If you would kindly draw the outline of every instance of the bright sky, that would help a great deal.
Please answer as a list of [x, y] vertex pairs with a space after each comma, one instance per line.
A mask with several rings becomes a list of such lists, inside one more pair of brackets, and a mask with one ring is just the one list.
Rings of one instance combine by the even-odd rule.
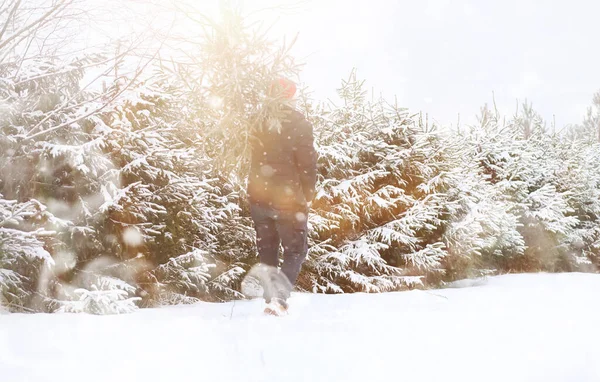
[[[600, 12], [600, 2], [587, 0], [558, 1], [554, 0], [415, 0], [399, 1], [377, 0], [364, 1], [334, 0], [236, 0], [246, 12], [281, 5], [294, 6], [286, 10], [277, 9], [258, 13], [252, 17], [273, 21], [280, 18], [272, 32], [272, 38], [300, 34], [293, 54], [306, 65], [301, 77], [313, 90], [316, 98], [332, 97], [342, 78], [347, 76], [353, 67], [357, 67], [359, 77], [366, 80], [369, 87], [389, 98], [397, 95], [400, 104], [414, 111], [422, 110], [429, 113], [431, 118], [445, 125], [455, 125], [460, 112], [462, 124], [473, 122], [480, 107], [486, 102], [491, 103], [493, 91], [501, 113], [510, 114], [514, 112], [517, 100], [529, 99], [550, 125], [555, 113], [557, 127], [580, 121], [595, 92], [600, 90], [600, 51], [598, 47], [598, 16]], [[194, 1], [196, 7], [211, 13], [215, 11], [218, 0]]]

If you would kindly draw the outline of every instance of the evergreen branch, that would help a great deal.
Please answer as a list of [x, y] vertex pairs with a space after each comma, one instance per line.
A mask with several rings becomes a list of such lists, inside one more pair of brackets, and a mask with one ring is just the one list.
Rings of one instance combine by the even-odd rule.
[[33, 205], [34, 204], [30, 201], [22, 205], [17, 211], [12, 213], [12, 215], [0, 222], [0, 227], [2, 227], [11, 220], [16, 217], [19, 216], [21, 212], [22, 212], [27, 208]]

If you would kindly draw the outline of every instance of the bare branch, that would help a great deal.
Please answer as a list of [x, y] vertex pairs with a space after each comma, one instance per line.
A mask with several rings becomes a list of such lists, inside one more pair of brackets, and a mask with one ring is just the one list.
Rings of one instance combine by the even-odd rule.
[[[67, 109], [67, 105], [77, 96], [80, 94], [88, 87], [99, 78], [104, 75], [106, 75], [113, 70], [113, 66], [112, 66], [99, 75], [76, 93], [68, 99], [64, 101], [61, 105], [57, 107], [43, 119], [34, 126], [27, 134], [31, 134], [37, 130], [47, 121], [57, 114]], [[121, 56], [117, 58], [113, 57], [103, 62], [113, 61], [111, 60], [115, 59], [119, 59], [125, 56], [128, 52], [124, 52]], [[46, 77], [49, 75], [44, 75], [37, 77], [40, 78]], [[58, 73], [53, 73], [50, 75], [54, 75]], [[114, 66], [118, 65], [117, 61]], [[91, 65], [88, 67], [95, 66], [96, 65]], [[68, 71], [64, 72], [68, 74]], [[27, 80], [30, 81], [31, 79]]]
[[4, 48], [7, 45], [12, 41], [27, 33], [31, 29], [36, 27], [43, 23], [52, 15], [65, 9], [72, 4], [74, 0], [60, 0], [60, 2], [39, 18], [31, 23], [25, 26], [16, 32], [6, 40], [0, 43], [0, 49]]
[[0, 32], [0, 42], [3, 37], [8, 27], [11, 17], [13, 17], [20, 5], [22, 0], [17, 0], [14, 4], [14, 5], [8, 16], [6, 21], [5, 24]]
[[[21, 44], [25, 40], [32, 37], [31, 33], [24, 33], [19, 37], [17, 33], [12, 37], [18, 37], [18, 39], [12, 41], [10, 47], [4, 50], [7, 50], [1, 58], [0, 56], [0, 62], [3, 62], [11, 53], [11, 51]], [[36, 26], [36, 30], [40, 29], [51, 22], [57, 20], [49, 17], [42, 21]], [[62, 9], [64, 10], [69, 5], [67, 5]], [[51, 36], [49, 35], [46, 39], [47, 39]], [[76, 0], [70, 0], [72, 2]], [[59, 19], [61, 18], [63, 17], [59, 17]], [[35, 36], [35, 31], [34, 34]]]
[[25, 83], [30, 81], [34, 81], [53, 76], [57, 75], [66, 74], [73, 71], [85, 69], [102, 65], [111, 61], [115, 60], [119, 60], [128, 54], [134, 49], [130, 49], [122, 53], [117, 56], [108, 58], [108, 59], [102, 61], [96, 62], [86, 65], [75, 67], [67, 68], [59, 71], [47, 73], [36, 76], [23, 79], [16, 83], [15, 82], [15, 86], [21, 85]]
[[0, 5], [0, 15], [2, 15], [8, 11], [9, 7], [5, 5], [8, 0], [3, 0], [1, 4]]
[[[137, 69], [136, 73], [132, 79], [128, 81], [126, 85], [114, 95], [110, 98], [101, 106], [79, 117], [56, 126], [46, 130], [30, 135], [31, 131], [28, 135], [24, 137], [24, 141], [29, 141], [46, 134], [63, 128], [71, 124], [76, 123], [89, 117], [101, 111], [105, 108], [133, 85], [144, 71], [148, 65], [154, 61], [162, 48], [163, 43], [159, 48], [157, 48], [154, 54], [142, 67]], [[37, 127], [41, 124], [39, 124], [35, 127]]]

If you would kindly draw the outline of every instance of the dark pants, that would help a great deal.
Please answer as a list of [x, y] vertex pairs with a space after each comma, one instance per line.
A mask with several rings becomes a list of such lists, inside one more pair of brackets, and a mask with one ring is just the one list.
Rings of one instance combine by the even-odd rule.
[[251, 203], [251, 216], [254, 222], [257, 239], [257, 246], [261, 263], [274, 267], [278, 267], [279, 260], [278, 256], [280, 243], [283, 247], [283, 263], [279, 272], [286, 276], [290, 283], [279, 283], [288, 286], [284, 288], [274, 288], [262, 285], [265, 293], [264, 297], [269, 302], [272, 297], [278, 297], [286, 300], [290, 295], [291, 289], [296, 281], [308, 251], [307, 234], [307, 211], [286, 211]]

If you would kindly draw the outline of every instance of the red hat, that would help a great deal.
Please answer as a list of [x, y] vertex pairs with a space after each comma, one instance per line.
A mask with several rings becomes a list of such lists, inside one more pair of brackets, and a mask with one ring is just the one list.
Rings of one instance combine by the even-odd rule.
[[281, 77], [272, 85], [277, 86], [282, 90], [283, 97], [287, 99], [291, 99], [293, 98], [295, 94], [297, 89], [296, 84], [292, 81], [286, 78]]

